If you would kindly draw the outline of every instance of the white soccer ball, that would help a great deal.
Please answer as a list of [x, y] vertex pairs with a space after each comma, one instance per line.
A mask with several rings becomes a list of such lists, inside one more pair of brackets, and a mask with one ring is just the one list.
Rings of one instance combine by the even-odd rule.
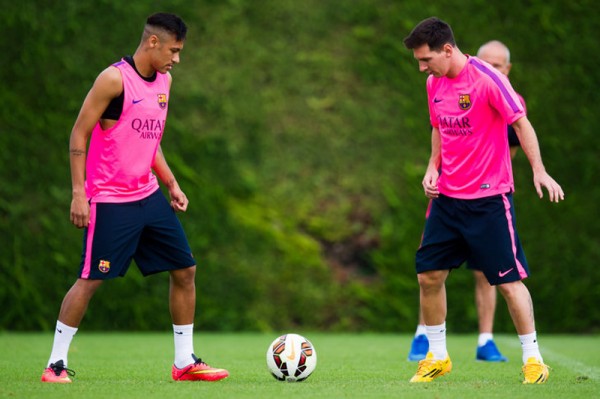
[[317, 362], [317, 354], [315, 349], [311, 342], [303, 336], [296, 334], [286, 334], [275, 339], [267, 349], [266, 357], [268, 369], [277, 380], [292, 382], [302, 381], [309, 377], [315, 369]]

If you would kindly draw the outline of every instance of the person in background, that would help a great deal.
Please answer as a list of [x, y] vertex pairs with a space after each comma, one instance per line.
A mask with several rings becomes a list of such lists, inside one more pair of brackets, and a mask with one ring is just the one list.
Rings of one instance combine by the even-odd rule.
[[[505, 44], [497, 40], [492, 40], [482, 45], [477, 52], [477, 57], [488, 63], [506, 76], [508, 77], [512, 67], [510, 60], [510, 50]], [[507, 127], [511, 158], [514, 158], [520, 146], [519, 140], [514, 129], [511, 125]], [[526, 105], [522, 96], [518, 92], [517, 94], [526, 111]]]

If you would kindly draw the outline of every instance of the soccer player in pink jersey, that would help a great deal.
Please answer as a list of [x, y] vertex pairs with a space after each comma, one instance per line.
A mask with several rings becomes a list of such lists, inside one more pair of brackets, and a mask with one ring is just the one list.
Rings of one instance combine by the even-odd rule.
[[420, 290], [420, 300], [430, 349], [425, 359], [421, 360], [411, 382], [429, 382], [452, 371], [452, 363], [446, 348], [446, 300], [445, 281], [450, 271], [466, 261], [483, 272], [491, 285], [495, 285], [505, 299], [522, 346], [524, 383], [544, 383], [550, 374], [543, 360], [538, 345], [530, 293], [522, 281], [529, 275], [527, 262], [517, 233], [512, 195], [514, 186], [506, 125], [511, 124], [532, 167], [534, 187], [541, 199], [546, 188], [551, 202], [558, 202], [564, 199], [563, 189], [545, 170], [535, 132], [517, 95], [504, 75], [485, 62], [462, 53], [457, 46], [450, 25], [432, 16], [420, 22], [404, 40], [405, 46], [412, 51], [421, 71], [429, 75], [426, 86], [432, 131], [430, 160], [422, 183], [426, 197], [431, 199], [421, 244], [416, 255], [416, 268]]
[[[71, 383], [74, 372], [68, 368], [68, 350], [93, 295], [104, 280], [124, 276], [133, 258], [144, 276], [167, 271], [170, 275], [169, 306], [173, 323], [175, 354], [171, 375], [174, 380], [215, 381], [228, 377], [228, 370], [210, 367], [195, 355], [193, 343], [193, 326], [196, 300], [195, 283], [196, 264], [184, 232], [175, 212], [186, 212], [188, 200], [171, 171], [160, 147], [166, 120], [172, 78], [169, 71], [179, 62], [187, 31], [184, 21], [174, 14], [158, 13], [147, 18], [140, 43], [133, 56], [127, 56], [100, 73], [84, 101], [70, 136], [70, 156], [72, 183], [71, 221], [76, 227], [84, 229], [84, 241], [79, 276], [64, 298], [59, 312], [51, 355], [40, 380], [50, 383]], [[169, 191], [170, 203], [165, 197], [159, 187], [158, 178]]]
[[[467, 265], [473, 272], [475, 280], [475, 296], [479, 325], [479, 334], [476, 352], [476, 359], [480, 361], [499, 362], [507, 361], [506, 357], [499, 351], [493, 339], [493, 328], [497, 294], [495, 286], [490, 285], [482, 271]], [[477, 57], [488, 63], [505, 75], [508, 76], [512, 66], [508, 47], [498, 40], [492, 40], [482, 45], [477, 52]], [[425, 325], [423, 319], [422, 312], [419, 312], [419, 323], [413, 339], [408, 357], [409, 361], [416, 361], [424, 359], [428, 351], [428, 342], [425, 332]], [[507, 125], [507, 131], [511, 157], [513, 159], [518, 150], [520, 143], [512, 125]], [[525, 108], [525, 100], [517, 93], [521, 102]]]

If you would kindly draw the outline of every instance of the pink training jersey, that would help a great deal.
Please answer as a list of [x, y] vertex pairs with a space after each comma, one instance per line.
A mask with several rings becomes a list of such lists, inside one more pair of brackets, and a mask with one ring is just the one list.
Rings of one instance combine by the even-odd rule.
[[439, 193], [455, 198], [466, 199], [480, 198], [514, 191], [514, 185], [506, 126], [525, 116], [526, 112], [522, 103], [506, 77], [490, 65], [475, 57], [469, 57], [464, 69], [454, 78], [429, 76], [427, 83], [427, 90], [431, 125], [440, 130], [441, 144], [441, 175], [438, 181]]
[[151, 171], [162, 136], [167, 115], [169, 90], [168, 74], [157, 73], [155, 81], [149, 82], [142, 79], [130, 64], [123, 60], [112, 65], [121, 71], [124, 94], [123, 108], [120, 118], [112, 128], [103, 130], [98, 122], [93, 130], [86, 163], [86, 196], [93, 202], [109, 202], [114, 203], [134, 201], [147, 197], [159, 187], [156, 176]]

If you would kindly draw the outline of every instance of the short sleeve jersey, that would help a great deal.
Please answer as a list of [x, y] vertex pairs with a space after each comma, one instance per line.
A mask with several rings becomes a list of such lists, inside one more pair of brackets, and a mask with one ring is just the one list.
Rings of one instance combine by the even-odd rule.
[[135, 201], [145, 198], [158, 189], [159, 185], [156, 177], [151, 171], [162, 136], [167, 116], [169, 92], [168, 74], [157, 73], [155, 81], [149, 82], [140, 77], [132, 66], [123, 60], [112, 65], [121, 72], [124, 92], [123, 109], [118, 121], [111, 129], [103, 130], [98, 121], [93, 130], [86, 162], [86, 196], [93, 202], [107, 202], [114, 203]]
[[438, 181], [438, 186], [440, 193], [454, 198], [467, 199], [481, 198], [515, 191], [507, 136], [506, 127], [527, 114], [524, 107], [506, 77], [491, 66], [478, 58], [469, 56], [463, 70], [454, 78], [429, 76], [427, 83], [427, 91], [431, 125], [439, 130], [441, 139], [441, 168], [443, 172]]

